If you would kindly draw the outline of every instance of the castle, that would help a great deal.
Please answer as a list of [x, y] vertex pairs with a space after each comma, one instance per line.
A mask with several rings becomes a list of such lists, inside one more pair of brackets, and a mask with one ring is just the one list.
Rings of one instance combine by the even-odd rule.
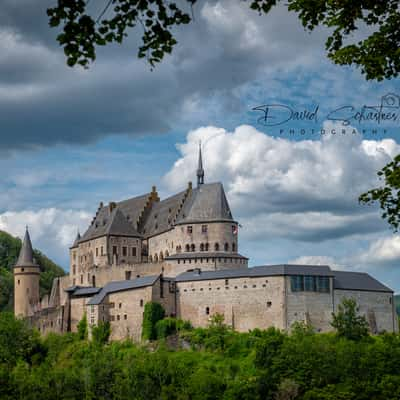
[[204, 184], [204, 172], [200, 148], [197, 175], [197, 187], [193, 188], [191, 182], [182, 192], [161, 201], [155, 187], [149, 193], [123, 201], [100, 204], [87, 230], [82, 236], [78, 235], [70, 249], [70, 268], [69, 275], [55, 279], [50, 295], [39, 298], [40, 267], [34, 261], [31, 241], [27, 229], [18, 260], [14, 268], [15, 294], [15, 315], [28, 319], [42, 333], [76, 331], [79, 322], [85, 314], [91, 327], [102, 321], [110, 321], [112, 339], [130, 338], [140, 341], [144, 306], [149, 301], [160, 302], [168, 315], [191, 321], [194, 327], [207, 325], [211, 316], [216, 313], [223, 314], [227, 324], [240, 331], [273, 326], [288, 331], [296, 320], [309, 323], [318, 331], [328, 331], [333, 313], [344, 298], [354, 298], [367, 319], [372, 333], [399, 331], [392, 290], [366, 273], [335, 271], [328, 266], [304, 265], [274, 265], [248, 268], [248, 259], [239, 253], [238, 224], [233, 217], [221, 183]]

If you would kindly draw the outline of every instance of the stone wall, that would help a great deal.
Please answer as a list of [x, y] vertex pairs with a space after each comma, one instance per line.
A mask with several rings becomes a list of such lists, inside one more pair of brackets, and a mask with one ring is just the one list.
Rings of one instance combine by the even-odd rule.
[[393, 299], [393, 294], [389, 292], [353, 291], [355, 290], [334, 290], [334, 308], [336, 313], [338, 306], [344, 298], [353, 298], [359, 307], [360, 314], [365, 315], [370, 326], [370, 330], [374, 333], [385, 331], [390, 332], [398, 332], [398, 328], [397, 315], [395, 311]]
[[225, 322], [238, 331], [244, 332], [256, 328], [265, 329], [271, 326], [281, 329], [285, 329], [284, 312], [285, 305], [284, 288], [284, 277], [257, 277], [253, 278], [241, 278], [219, 279], [207, 281], [177, 282], [177, 317], [188, 320], [196, 327], [204, 327], [208, 325], [211, 316], [216, 313], [224, 314]]
[[14, 267], [14, 311], [16, 316], [26, 317], [32, 315], [40, 302], [39, 293], [39, 287], [40, 271], [39, 267]]
[[330, 291], [327, 293], [313, 291], [291, 292], [290, 276], [285, 277], [286, 283], [286, 324], [285, 329], [291, 330], [290, 329], [294, 322], [302, 322], [310, 324], [318, 331], [327, 331], [332, 330], [330, 323], [333, 310], [332, 282], [332, 278], [330, 278]]

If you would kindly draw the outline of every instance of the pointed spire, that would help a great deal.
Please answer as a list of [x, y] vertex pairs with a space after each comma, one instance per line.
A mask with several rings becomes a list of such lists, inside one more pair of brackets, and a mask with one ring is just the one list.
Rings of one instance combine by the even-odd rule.
[[71, 249], [74, 248], [78, 247], [79, 240], [81, 239], [81, 234], [80, 236], [79, 228], [77, 231], [77, 235], [75, 240], [72, 246], [71, 245]]
[[197, 174], [197, 183], [198, 187], [203, 184], [204, 184], [204, 172], [202, 159], [201, 142], [200, 140], [199, 145], [199, 156]]
[[26, 230], [24, 239], [16, 265], [16, 266], [21, 267], [38, 266], [35, 261], [33, 257], [33, 250], [31, 241], [28, 229], [28, 226], [26, 226]]

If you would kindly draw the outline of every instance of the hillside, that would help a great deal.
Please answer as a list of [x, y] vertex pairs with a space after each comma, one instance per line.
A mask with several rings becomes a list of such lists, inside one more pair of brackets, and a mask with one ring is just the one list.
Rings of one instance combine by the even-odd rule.
[[[12, 268], [16, 261], [22, 244], [20, 239], [12, 236], [6, 232], [0, 231], [0, 311], [13, 310], [13, 281]], [[34, 256], [37, 262], [41, 266], [40, 289], [41, 296], [50, 292], [53, 279], [56, 277], [66, 275], [63, 269], [48, 258], [38, 250], [34, 250]]]
[[400, 317], [400, 294], [394, 296], [395, 304], [397, 313]]

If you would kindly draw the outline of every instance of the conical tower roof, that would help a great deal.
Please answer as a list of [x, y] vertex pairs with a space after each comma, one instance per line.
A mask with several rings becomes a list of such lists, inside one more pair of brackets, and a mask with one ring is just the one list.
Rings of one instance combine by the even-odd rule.
[[38, 267], [38, 265], [35, 261], [33, 255], [33, 250], [28, 228], [26, 228], [25, 236], [23, 242], [18, 259], [15, 265], [17, 267]]
[[197, 182], [198, 186], [204, 184], [204, 173], [202, 157], [201, 145], [201, 141], [199, 144], [199, 155], [197, 173]]

